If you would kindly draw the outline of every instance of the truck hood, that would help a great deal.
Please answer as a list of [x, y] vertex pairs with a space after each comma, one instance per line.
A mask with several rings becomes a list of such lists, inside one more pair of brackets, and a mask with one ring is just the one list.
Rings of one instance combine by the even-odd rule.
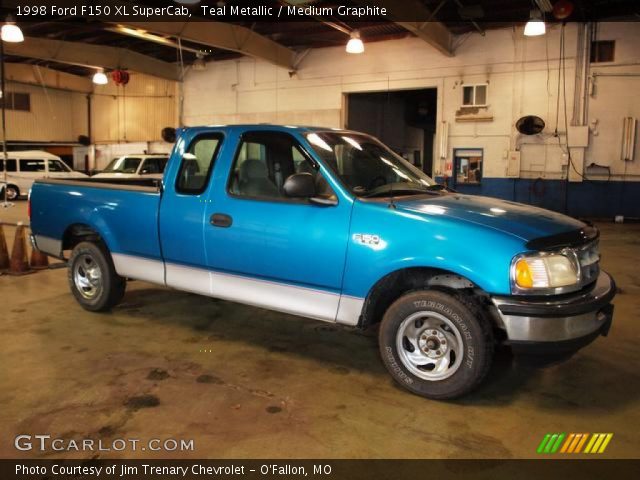
[[477, 224], [516, 236], [526, 241], [577, 230], [585, 226], [583, 222], [555, 212], [540, 208], [504, 200], [488, 197], [459, 194], [443, 194], [438, 196], [428, 197], [421, 196], [395, 200], [398, 210], [432, 216], [443, 216]]

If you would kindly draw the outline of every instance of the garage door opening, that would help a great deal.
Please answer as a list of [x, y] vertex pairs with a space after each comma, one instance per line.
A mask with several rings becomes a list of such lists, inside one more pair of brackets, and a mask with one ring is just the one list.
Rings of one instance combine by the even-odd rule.
[[426, 89], [347, 94], [347, 102], [346, 128], [367, 133], [375, 136], [397, 153], [432, 177], [433, 170], [433, 150], [436, 124], [437, 94], [437, 88]]

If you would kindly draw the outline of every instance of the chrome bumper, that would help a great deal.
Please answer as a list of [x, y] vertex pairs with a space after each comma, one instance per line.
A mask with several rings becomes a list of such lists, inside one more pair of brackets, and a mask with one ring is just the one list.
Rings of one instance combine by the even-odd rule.
[[587, 292], [581, 292], [556, 298], [535, 298], [523, 299], [516, 297], [491, 297], [496, 308], [510, 344], [539, 342], [544, 343], [567, 342], [567, 347], [574, 341], [584, 340], [587, 344], [598, 336], [607, 334], [612, 320], [613, 310], [612, 300], [616, 292], [615, 282], [608, 274], [602, 271], [599, 276], [594, 287]]

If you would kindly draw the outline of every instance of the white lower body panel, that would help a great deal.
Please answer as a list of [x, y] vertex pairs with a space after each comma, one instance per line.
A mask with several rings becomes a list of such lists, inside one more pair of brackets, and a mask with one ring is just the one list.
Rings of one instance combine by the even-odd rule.
[[165, 280], [164, 264], [162, 261], [154, 260], [136, 256], [121, 254], [115, 254], [111, 254], [116, 272], [121, 276], [150, 282], [165, 285]]
[[168, 286], [176, 289], [236, 302], [314, 319], [350, 325], [357, 325], [365, 299], [342, 295], [321, 290], [202, 269], [122, 254], [112, 254], [116, 271], [119, 275]]

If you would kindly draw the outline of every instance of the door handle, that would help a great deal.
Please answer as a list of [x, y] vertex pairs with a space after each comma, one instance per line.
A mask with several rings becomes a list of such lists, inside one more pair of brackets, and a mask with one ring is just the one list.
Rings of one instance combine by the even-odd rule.
[[232, 224], [232, 217], [228, 215], [220, 213], [214, 213], [210, 218], [211, 225], [218, 227], [229, 228]]

